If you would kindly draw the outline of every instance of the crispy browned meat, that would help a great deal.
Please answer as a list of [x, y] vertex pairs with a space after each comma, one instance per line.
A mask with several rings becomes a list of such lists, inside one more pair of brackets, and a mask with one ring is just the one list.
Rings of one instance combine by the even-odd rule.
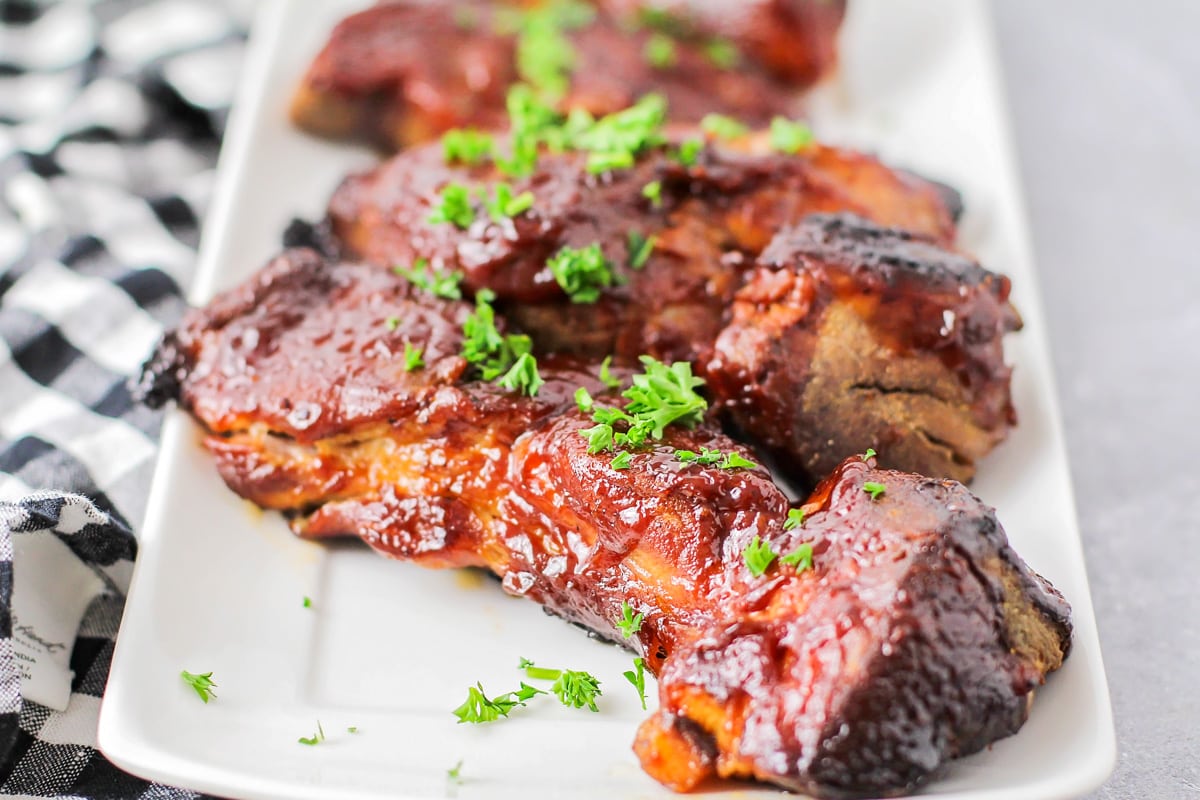
[[732, 319], [717, 339], [714, 356], [705, 369], [714, 396], [721, 399], [735, 424], [777, 455], [813, 479], [825, 475], [847, 454], [877, 448], [883, 461], [920, 473], [966, 480], [972, 476], [975, 462], [991, 450], [1015, 422], [1002, 343], [1003, 334], [1020, 328], [1020, 321], [1008, 300], [1009, 282], [961, 254], [941, 248], [926, 237], [879, 227], [855, 217], [818, 215], [777, 234], [733, 304]]
[[[643, 3], [605, 2], [592, 23], [564, 32], [575, 53], [570, 88], [559, 104], [563, 110], [584, 109], [598, 115], [621, 109], [651, 91], [665, 95], [674, 119], [696, 122], [709, 112], [721, 112], [756, 122], [797, 112], [796, 91], [816, 80], [834, 61], [835, 36], [842, 14], [842, 3], [816, 0], [778, 0], [745, 4], [739, 0], [684, 4], [646, 25]], [[500, 2], [425, 3], [403, 0], [380, 4], [342, 20], [309, 69], [292, 102], [291, 116], [299, 126], [323, 136], [363, 138], [389, 150], [431, 139], [453, 127], [499, 128], [505, 121], [505, 97], [508, 87], [518, 80], [516, 36], [505, 28]], [[645, 53], [651, 38], [665, 36], [668, 32], [670, 63], [651, 64]], [[713, 45], [737, 47], [732, 66], [712, 58]]]
[[[590, 454], [579, 430], [591, 424], [569, 399], [578, 385], [613, 403], [590, 370], [548, 358], [540, 366], [546, 385], [531, 399], [470, 378], [459, 352], [467, 303], [430, 299], [387, 271], [363, 265], [327, 263], [311, 250], [287, 252], [252, 280], [193, 313], [164, 343], [146, 378], [161, 400], [174, 395], [210, 431], [207, 441], [230, 488], [254, 502], [291, 513], [294, 530], [306, 536], [356, 535], [386, 555], [436, 566], [482, 565], [499, 575], [505, 588], [616, 641], [623, 601], [646, 618], [630, 643], [658, 677], [661, 708], [639, 731], [635, 748], [649, 774], [675, 789], [689, 790], [711, 776], [745, 776], [829, 797], [895, 793], [916, 786], [949, 758], [972, 752], [1020, 727], [1035, 689], [1066, 655], [1070, 636], [1067, 603], [1013, 554], [992, 512], [958, 484], [881, 470], [857, 458], [840, 467], [805, 504], [805, 524], [786, 530], [789, 503], [764, 468], [730, 469], [680, 463], [675, 448], [748, 452], [705, 423], [692, 430], [669, 425], [663, 440], [635, 453], [628, 469], [612, 469], [612, 453]], [[777, 561], [757, 577], [741, 555], [755, 535], [782, 555], [807, 542], [813, 550], [811, 570]], [[424, 349], [426, 367], [406, 373], [401, 355], [405, 340]], [[864, 491], [867, 480], [885, 485], [876, 500]]]
[[[480, 209], [467, 229], [428, 220], [442, 188], [453, 182], [482, 190], [497, 178], [492, 167], [448, 166], [434, 145], [407, 151], [373, 171], [347, 179], [329, 204], [333, 230], [347, 253], [382, 264], [410, 264], [423, 258], [439, 269], [463, 271], [469, 289], [491, 288], [506, 302], [509, 316], [535, 339], [541, 351], [633, 360], [641, 354], [696, 363], [740, 429], [772, 450], [796, 478], [811, 485], [848, 455], [875, 446], [887, 466], [960, 480], [972, 478], [976, 461], [1002, 440], [1015, 420], [1009, 399], [1009, 371], [1003, 362], [1002, 335], [1018, 326], [1004, 280], [952, 249], [953, 224], [936, 187], [859, 153], [816, 145], [790, 157], [765, 151], [762, 140], [750, 136], [730, 146], [711, 142], [695, 165], [687, 169], [670, 156], [670, 147], [642, 157], [633, 168], [597, 176], [587, 173], [583, 153], [543, 154], [534, 175], [514, 182], [514, 192], [529, 190], [537, 197], [530, 211], [497, 223]], [[621, 278], [593, 304], [575, 304], [566, 299], [546, 263], [563, 247], [582, 248], [598, 242]], [[630, 266], [629, 234], [655, 238], [653, 251], [641, 269]], [[810, 214], [834, 211], [859, 215], [801, 226], [780, 234]], [[656, 207], [642, 192], [650, 181], [661, 182], [661, 204]], [[827, 250], [821, 270], [812, 265]]]

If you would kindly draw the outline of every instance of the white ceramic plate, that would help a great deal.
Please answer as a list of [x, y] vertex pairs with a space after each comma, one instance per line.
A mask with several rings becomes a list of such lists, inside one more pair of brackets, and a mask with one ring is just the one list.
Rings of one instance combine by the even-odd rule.
[[[450, 790], [462, 798], [671, 797], [641, 771], [629, 746], [644, 715], [622, 676], [630, 657], [544, 614], [533, 603], [507, 598], [492, 581], [386, 561], [361, 547], [323, 546], [293, 539], [279, 516], [258, 511], [226, 490], [199, 442], [199, 430], [180, 412], [168, 417], [137, 565], [100, 719], [99, 747], [116, 764], [143, 777], [232, 797], [325, 798], [444, 797]], [[1011, 339], [1015, 400], [1022, 422], [1009, 441], [984, 463], [974, 491], [996, 506], [1017, 551], [1060, 588], [1074, 606], [1075, 651], [1041, 691], [1021, 733], [952, 766], [924, 792], [949, 798], [1057, 798], [1084, 794], [1105, 779], [1116, 757], [1112, 719], [1076, 523], [1035, 276], [987, 10], [982, 0], [852, 0], [840, 76], [821, 92], [814, 121], [825, 138], [877, 150], [886, 158], [962, 188], [969, 207], [963, 242], [989, 266], [1010, 275], [1027, 328]], [[291, 90], [335, 21], [358, 3], [285, 0], [264, 7], [245, 68], [245, 81], [222, 154], [220, 180], [191, 299], [198, 302], [245, 278], [277, 250], [280, 232], [293, 215], [318, 216], [340, 176], [372, 162], [370, 153], [309, 138], [288, 127], [284, 110]], [[496, 693], [516, 684], [518, 657], [594, 671], [604, 683], [601, 714], [581, 713], [543, 702], [496, 726], [460, 726], [450, 713], [477, 679]], [[206, 706], [180, 681], [179, 670], [213, 671], [219, 698]], [[317, 748], [297, 744], [320, 720], [329, 738]], [[462, 759], [463, 786], [448, 788], [446, 771]]]

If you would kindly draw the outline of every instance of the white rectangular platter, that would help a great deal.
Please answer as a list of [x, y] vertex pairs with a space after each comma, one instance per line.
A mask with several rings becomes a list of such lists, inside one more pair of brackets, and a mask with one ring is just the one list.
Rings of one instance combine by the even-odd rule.
[[[98, 745], [113, 762], [137, 775], [222, 796], [254, 798], [548, 798], [647, 798], [672, 796], [642, 773], [629, 747], [644, 713], [622, 676], [630, 656], [501, 593], [498, 584], [465, 574], [432, 572], [379, 558], [362, 547], [326, 547], [293, 539], [280, 516], [257, 511], [224, 488], [186, 415], [173, 411], [167, 420], [138, 561], [100, 719]], [[990, 268], [1010, 274], [1026, 327], [1009, 342], [1020, 428], [983, 466], [973, 490], [996, 508], [1016, 549], [1063, 592], [1074, 606], [1075, 641], [1071, 658], [1040, 692], [1022, 732], [952, 766], [922, 793], [947, 798], [1056, 798], [1082, 795], [1102, 783], [1115, 759], [1113, 724], [1076, 522], [1040, 303], [987, 8], [982, 0], [851, 0], [840, 73], [820, 93], [813, 124], [825, 139], [878, 151], [886, 159], [958, 186], [968, 202], [962, 242]], [[220, 164], [220, 178], [191, 299], [199, 303], [250, 275], [278, 248], [279, 236], [291, 216], [317, 218], [339, 177], [374, 160], [366, 151], [312, 139], [288, 127], [285, 111], [290, 92], [336, 20], [362, 2], [279, 1], [262, 8]], [[602, 713], [590, 714], [541, 703], [498, 725], [462, 726], [450, 713], [477, 679], [495, 693], [515, 684], [520, 657], [595, 672], [603, 682]], [[179, 671], [214, 672], [219, 698], [205, 706], [180, 680]], [[316, 748], [296, 743], [315, 731], [319, 719], [329, 738]], [[446, 770], [462, 760], [463, 784], [449, 787]], [[773, 794], [774, 790], [740, 785], [722, 793]]]

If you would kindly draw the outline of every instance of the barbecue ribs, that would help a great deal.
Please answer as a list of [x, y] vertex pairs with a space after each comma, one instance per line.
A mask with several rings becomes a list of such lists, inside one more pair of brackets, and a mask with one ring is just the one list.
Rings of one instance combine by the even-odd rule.
[[[993, 514], [959, 484], [877, 469], [871, 460], [852, 458], [825, 480], [804, 506], [804, 524], [788, 523], [789, 503], [763, 467], [729, 469], [679, 461], [676, 449], [750, 453], [704, 420], [691, 428], [672, 423], [617, 470], [612, 452], [592, 453], [580, 431], [593, 423], [571, 398], [581, 385], [600, 403], [620, 403], [594, 370], [566, 357], [538, 359], [542, 387], [531, 398], [477, 378], [464, 356], [465, 330], [486, 304], [436, 299], [379, 267], [330, 261], [310, 250], [290, 250], [249, 281], [190, 313], [178, 330], [167, 336], [145, 372], [144, 391], [158, 403], [175, 398], [200, 421], [225, 482], [242, 497], [289, 514], [295, 532], [312, 537], [355, 535], [386, 555], [435, 567], [483, 565], [501, 577], [504, 588], [615, 641], [623, 601], [645, 617], [631, 644], [659, 678], [660, 709], [639, 730], [634, 748], [649, 774], [676, 790], [692, 789], [711, 775], [749, 777], [826, 797], [889, 794], [915, 787], [943, 763], [1016, 731], [1026, 717], [1034, 689], [1063, 661], [1070, 643], [1069, 608], [1059, 595], [1014, 554]], [[775, 561], [761, 574], [753, 573], [741, 554], [756, 536], [780, 555], [810, 544], [812, 566]], [[404, 357], [419, 347], [423, 365]]]
[[[751, 133], [730, 142], [710, 140], [689, 167], [678, 162], [675, 144], [650, 149], [628, 169], [592, 175], [585, 152], [542, 152], [531, 176], [512, 180], [513, 193], [532, 192], [533, 206], [515, 217], [496, 220], [477, 201], [465, 228], [429, 219], [446, 186], [461, 185], [483, 194], [502, 177], [494, 165], [447, 164], [440, 144], [411, 149], [368, 172], [347, 178], [330, 201], [328, 221], [344, 254], [388, 266], [428, 261], [435, 269], [461, 272], [468, 290], [493, 289], [513, 322], [532, 336], [540, 352], [571, 353], [596, 360], [610, 353], [628, 362], [643, 354], [693, 363], [742, 432], [767, 446], [798, 481], [811, 486], [845, 456], [882, 443], [886, 466], [964, 481], [973, 477], [975, 462], [1003, 439], [1014, 420], [1002, 347], [1002, 335], [1019, 327], [1006, 278], [987, 272], [953, 248], [954, 224], [938, 187], [859, 153], [813, 143], [791, 155], [771, 151], [763, 137]], [[599, 244], [617, 279], [590, 304], [571, 302], [551, 272], [550, 259], [563, 248], [582, 248]], [[822, 212], [845, 212], [860, 217], [803, 219]], [[643, 263], [635, 259], [638, 243], [653, 242]], [[646, 197], [647, 184], [660, 187], [655, 199]]]
[[[835, 38], [845, 3], [819, 0], [775, 0], [653, 3], [605, 0], [596, 11], [579, 2], [504, 3], [463, 0], [442, 3], [384, 2], [342, 20], [310, 67], [292, 101], [291, 114], [296, 125], [323, 136], [362, 139], [391, 150], [432, 139], [451, 128], [469, 126], [488, 130], [503, 126], [506, 89], [517, 80], [563, 82], [564, 86], [541, 86], [562, 110], [583, 109], [598, 115], [624, 108], [646, 93], [659, 92], [668, 98], [674, 119], [695, 122], [714, 111], [764, 124], [774, 115], [792, 116], [797, 110], [796, 92], [818, 79], [835, 61]], [[525, 23], [514, 12], [519, 4], [534, 10]], [[565, 49], [554, 45], [559, 35], [568, 43]]]

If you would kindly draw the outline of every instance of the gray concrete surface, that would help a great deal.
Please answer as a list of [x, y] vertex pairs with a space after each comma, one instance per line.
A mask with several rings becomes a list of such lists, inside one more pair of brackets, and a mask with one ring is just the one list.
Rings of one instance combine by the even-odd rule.
[[1095, 798], [1200, 798], [1200, 234], [1200, 2], [1159, 0], [994, 0], [993, 8], [1035, 242], [1090, 578], [1116, 719], [1120, 761], [1113, 776]]

